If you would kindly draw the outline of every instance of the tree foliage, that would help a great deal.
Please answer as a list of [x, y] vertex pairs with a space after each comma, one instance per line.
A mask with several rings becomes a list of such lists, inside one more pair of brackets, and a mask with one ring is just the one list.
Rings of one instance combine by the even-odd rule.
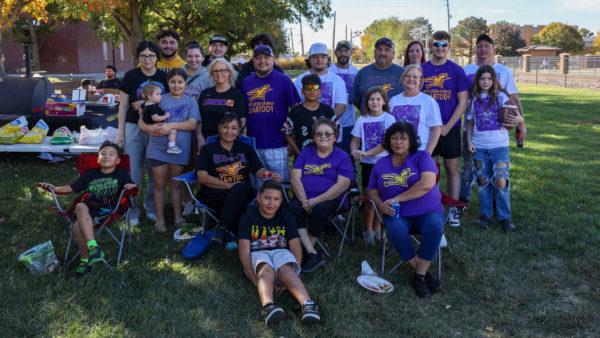
[[600, 55], [600, 34], [595, 37], [595, 38], [592, 45], [593, 50], [596, 55]]
[[472, 60], [472, 58], [475, 53], [476, 40], [477, 36], [488, 31], [487, 23], [485, 19], [471, 16], [459, 21], [455, 27], [451, 29], [452, 40], [452, 48], [455, 55], [465, 56]]
[[558, 22], [553, 22], [543, 28], [542, 30], [532, 37], [532, 42], [538, 44], [561, 48], [560, 49], [564, 52], [577, 52], [582, 50], [584, 45], [583, 37], [574, 27]]
[[514, 56], [519, 55], [517, 49], [524, 47], [526, 43], [521, 37], [519, 25], [505, 21], [498, 21], [497, 23], [489, 25], [490, 35], [494, 40], [495, 48], [497, 54], [505, 56]]
[[578, 31], [579, 33], [583, 38], [590, 37], [594, 36], [594, 33], [586, 28], [580, 28]]

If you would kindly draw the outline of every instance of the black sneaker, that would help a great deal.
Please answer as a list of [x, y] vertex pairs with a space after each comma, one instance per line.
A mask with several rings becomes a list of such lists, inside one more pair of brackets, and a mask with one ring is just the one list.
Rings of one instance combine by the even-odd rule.
[[425, 281], [431, 293], [433, 293], [437, 292], [440, 286], [440, 282], [438, 278], [433, 275], [429, 272], [426, 272], [425, 277]]
[[105, 254], [103, 251], [99, 246], [96, 246], [89, 249], [89, 265], [92, 266], [100, 262], [105, 261]]
[[305, 262], [302, 267], [302, 272], [305, 273], [309, 273], [314, 271], [320, 267], [324, 266], [327, 262], [323, 259], [322, 259], [320, 255], [315, 253], [308, 253], [305, 260], [303, 259], [303, 263], [305, 261]]
[[419, 275], [415, 273], [415, 274], [412, 281], [412, 285], [414, 289], [417, 296], [421, 298], [425, 298], [431, 296], [431, 292], [429, 288], [425, 279], [425, 276]]
[[308, 300], [306, 301], [305, 301], [302, 307], [302, 323], [305, 325], [316, 324], [320, 322], [320, 315], [318, 311], [318, 307], [312, 300]]
[[481, 229], [486, 229], [490, 226], [491, 222], [491, 219], [485, 216], [481, 215], [480, 215], [478, 220], [478, 224]]
[[510, 232], [514, 232], [516, 231], [516, 227], [510, 219], [505, 219], [507, 220], [501, 220], [500, 223], [505, 230]]
[[263, 307], [262, 312], [265, 322], [267, 326], [271, 326], [275, 325], [281, 321], [284, 317], [285, 313], [283, 309], [277, 305], [273, 303], [270, 303], [264, 306]]
[[78, 267], [74, 270], [73, 275], [74, 277], [78, 279], [83, 277], [91, 272], [92, 268], [92, 266], [87, 263], [80, 261]]

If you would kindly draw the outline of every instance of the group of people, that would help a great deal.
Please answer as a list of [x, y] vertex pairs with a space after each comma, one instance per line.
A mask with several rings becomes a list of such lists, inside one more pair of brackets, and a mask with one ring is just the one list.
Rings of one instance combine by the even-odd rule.
[[[143, 40], [136, 50], [139, 66], [127, 72], [119, 85], [121, 93], [116, 150], [122, 145], [131, 162], [131, 182], [122, 179], [120, 183], [141, 186], [144, 167], [149, 172], [143, 209], [157, 231], [166, 232], [165, 205], [166, 188], [170, 186], [175, 226], [184, 223], [184, 198], [179, 183], [171, 178], [194, 166], [200, 187], [196, 197], [219, 214], [216, 241], [237, 241], [240, 261], [247, 278], [257, 286], [266, 323], [270, 325], [283, 319], [284, 310], [273, 302], [274, 283], [289, 290], [303, 307], [303, 323], [319, 322], [319, 312], [298, 276], [299, 271], [310, 273], [326, 264], [314, 246], [342, 197], [357, 180], [355, 161], [359, 162], [363, 194], [375, 204], [364, 203], [364, 243], [371, 244], [383, 239], [382, 225], [387, 231], [387, 239], [415, 271], [412, 284], [418, 297], [425, 297], [438, 290], [439, 280], [427, 270], [439, 249], [444, 230], [444, 211], [437, 182], [438, 170], [434, 156], [443, 157], [449, 196], [468, 202], [473, 181], [479, 186], [480, 227], [489, 227], [494, 211], [505, 230], [515, 231], [510, 212], [508, 130], [517, 124], [524, 139], [526, 131], [516, 88], [510, 69], [494, 62], [493, 40], [484, 33], [477, 40], [477, 63], [462, 68], [448, 59], [450, 34], [437, 30], [430, 39], [431, 60], [425, 61], [426, 49], [418, 40], [407, 45], [403, 67], [393, 63], [396, 49], [393, 41], [385, 37], [375, 41], [375, 62], [359, 70], [350, 64], [352, 45], [342, 40], [334, 47], [335, 64], [322, 42], [311, 45], [306, 62], [307, 70], [293, 81], [276, 65], [271, 37], [260, 33], [249, 43], [254, 57], [239, 70], [227, 60], [228, 40], [222, 36], [212, 36], [206, 53], [196, 41], [185, 44], [184, 59], [178, 55], [180, 37], [174, 30], [164, 29], [156, 36], [158, 44]], [[503, 107], [511, 99], [519, 108], [520, 114], [500, 119]], [[449, 208], [449, 225], [460, 226], [460, 210]], [[408, 235], [417, 232], [423, 237], [417, 254], [413, 248]], [[258, 189], [250, 178], [270, 177]], [[140, 207], [132, 209], [132, 223], [139, 223]], [[463, 156], [462, 177], [458, 170], [458, 158]], [[466, 130], [461, 135], [461, 118], [465, 115]], [[82, 247], [82, 259], [88, 258], [87, 248]], [[287, 202], [288, 188], [294, 196]], [[82, 190], [79, 183], [70, 190]]]

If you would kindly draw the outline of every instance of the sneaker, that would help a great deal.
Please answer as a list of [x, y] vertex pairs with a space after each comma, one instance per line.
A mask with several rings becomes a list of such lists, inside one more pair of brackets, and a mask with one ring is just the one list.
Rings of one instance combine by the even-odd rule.
[[426, 272], [425, 277], [425, 281], [431, 293], [433, 293], [437, 292], [440, 286], [440, 282], [438, 278], [433, 275], [429, 272]]
[[169, 154], [178, 154], [182, 153], [182, 149], [181, 149], [175, 145], [174, 146], [168, 147], [166, 151]]
[[89, 249], [89, 265], [92, 266], [100, 262], [105, 260], [105, 254], [103, 250], [98, 246], [96, 246]]
[[421, 276], [415, 273], [415, 274], [411, 283], [414, 289], [417, 296], [421, 298], [425, 298], [431, 296], [431, 292], [429, 288], [425, 279], [425, 276]]
[[75, 278], [81, 278], [86, 275], [90, 273], [92, 269], [92, 266], [87, 263], [80, 261], [78, 266], [74, 271], [73, 273]]
[[182, 216], [188, 216], [194, 213], [195, 209], [195, 208], [194, 204], [190, 201], [185, 204], [185, 205], [182, 212]]
[[305, 256], [306, 260], [303, 259], [303, 263], [304, 263], [301, 270], [303, 273], [309, 273], [314, 271], [320, 267], [324, 266], [327, 262], [323, 259], [322, 259], [320, 255], [315, 253], [309, 253]]
[[460, 227], [460, 210], [456, 207], [449, 207], [448, 210], [449, 215], [448, 220], [449, 225], [453, 227]]
[[449, 245], [448, 244], [447, 240], [444, 234], [442, 234], [442, 236], [440, 240], [440, 248], [445, 248]]
[[167, 229], [164, 221], [156, 221], [154, 225], [154, 229], [158, 232], [163, 233], [165, 233]]
[[507, 220], [501, 220], [500, 223], [505, 230], [510, 232], [514, 232], [516, 231], [516, 227], [510, 219], [505, 219]]
[[305, 325], [309, 325], [319, 323], [321, 319], [320, 320], [320, 315], [318, 311], [318, 307], [312, 300], [308, 300], [306, 301], [305, 301], [302, 307], [302, 323]]
[[488, 217], [481, 215], [480, 215], [478, 219], [478, 224], [481, 229], [486, 229], [489, 227], [491, 223], [491, 219]]
[[285, 313], [283, 309], [277, 305], [273, 303], [270, 303], [264, 306], [263, 307], [262, 312], [265, 322], [267, 326], [271, 326], [275, 325], [281, 321], [284, 317]]
[[374, 231], [370, 230], [364, 230], [363, 233], [363, 239], [366, 245], [374, 245], [375, 243], [375, 235]]

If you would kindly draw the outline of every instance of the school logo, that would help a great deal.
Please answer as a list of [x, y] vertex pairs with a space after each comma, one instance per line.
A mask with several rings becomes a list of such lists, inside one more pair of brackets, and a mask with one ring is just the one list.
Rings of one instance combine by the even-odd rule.
[[451, 79], [448, 74], [449, 73], [443, 73], [441, 74], [425, 78], [423, 80], [425, 84], [425, 89], [429, 89], [432, 87], [444, 88], [444, 83], [449, 80], [451, 80]]
[[244, 175], [240, 175], [239, 173], [241, 169], [245, 168], [244, 164], [240, 161], [237, 161], [229, 165], [226, 165], [216, 168], [216, 170], [219, 174], [221, 180], [229, 183], [233, 183], [244, 179]]
[[384, 186], [386, 187], [393, 186], [398, 185], [396, 186], [408, 187], [407, 182], [409, 177], [410, 177], [416, 174], [412, 172], [411, 168], [406, 168], [399, 174], [383, 174], [382, 177], [384, 180]]
[[392, 90], [392, 85], [390, 83], [386, 83], [382, 85], [381, 86], [381, 87], [384, 93], [387, 95], [388, 92], [391, 88]]
[[264, 101], [268, 92], [272, 90], [272, 89], [269, 83], [265, 85], [247, 92], [248, 97], [250, 102], [254, 101], [255, 100], [262, 100]]
[[326, 163], [321, 165], [316, 165], [306, 164], [304, 167], [304, 174], [307, 175], [324, 175], [324, 170], [332, 167], [330, 163]]

